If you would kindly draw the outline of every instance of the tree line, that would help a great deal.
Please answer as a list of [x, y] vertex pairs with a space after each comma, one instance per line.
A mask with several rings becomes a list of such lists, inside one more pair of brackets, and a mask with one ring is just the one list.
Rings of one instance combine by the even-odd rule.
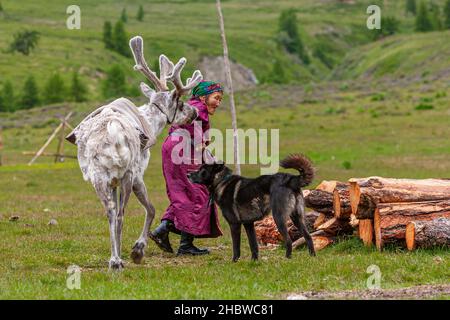
[[16, 93], [13, 84], [8, 80], [4, 82], [0, 92], [0, 112], [12, 112], [23, 109], [29, 109], [37, 106], [67, 101], [71, 101], [80, 102], [87, 101], [88, 93], [87, 88], [80, 79], [77, 72], [73, 72], [71, 80], [70, 86], [66, 87], [62, 78], [59, 74], [53, 74], [47, 81], [44, 87], [40, 91], [34, 76], [32, 75], [28, 76], [21, 89], [20, 93]]

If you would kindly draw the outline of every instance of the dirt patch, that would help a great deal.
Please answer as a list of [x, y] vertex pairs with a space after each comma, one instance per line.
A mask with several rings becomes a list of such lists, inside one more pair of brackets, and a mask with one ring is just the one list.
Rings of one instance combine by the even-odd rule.
[[426, 285], [395, 289], [362, 290], [354, 290], [336, 291], [332, 292], [328, 291], [308, 291], [287, 295], [287, 300], [317, 300], [340, 299], [358, 299], [367, 300], [378, 299], [382, 300], [391, 299], [430, 299], [436, 297], [450, 296], [450, 284], [446, 284], [442, 285]]

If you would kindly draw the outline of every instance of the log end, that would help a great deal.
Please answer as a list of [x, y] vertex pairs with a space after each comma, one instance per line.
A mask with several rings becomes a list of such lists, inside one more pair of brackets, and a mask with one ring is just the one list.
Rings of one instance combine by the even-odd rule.
[[312, 238], [315, 251], [319, 251], [325, 248], [334, 242], [334, 241], [332, 237], [322, 236], [314, 236]]
[[380, 216], [378, 208], [375, 210], [374, 217], [374, 229], [376, 246], [379, 251], [383, 250], [382, 249], [383, 244], [382, 243], [381, 233], [380, 220]]
[[360, 238], [363, 242], [365, 246], [369, 246], [369, 247], [373, 245], [373, 224], [371, 219], [364, 219], [359, 221], [359, 236]]
[[341, 203], [339, 194], [338, 190], [335, 189], [333, 192], [333, 208], [335, 217], [340, 218], [341, 216]]
[[410, 251], [415, 249], [415, 223], [413, 222], [411, 222], [407, 224], [406, 229], [406, 235], [405, 233], [406, 243], [407, 249], [410, 250]]

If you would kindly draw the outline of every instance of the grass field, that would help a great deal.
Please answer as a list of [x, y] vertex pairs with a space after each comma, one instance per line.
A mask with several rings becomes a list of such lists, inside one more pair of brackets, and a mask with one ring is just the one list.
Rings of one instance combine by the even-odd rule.
[[[162, 252], [150, 242], [143, 265], [133, 265], [128, 255], [144, 223], [144, 211], [133, 195], [125, 214], [122, 257], [126, 264], [123, 273], [109, 273], [110, 244], [107, 218], [92, 186], [84, 181], [76, 160], [68, 159], [63, 163], [54, 164], [52, 158], [40, 157], [32, 167], [25, 164], [32, 158], [23, 151], [37, 151], [60, 122], [56, 118], [74, 111], [70, 123], [75, 126], [88, 112], [106, 103], [100, 94], [99, 85], [108, 67], [115, 62], [123, 65], [129, 85], [137, 84], [143, 78], [132, 70], [133, 61], [104, 49], [101, 37], [104, 20], [116, 21], [125, 6], [129, 17], [126, 29], [130, 35], [143, 34], [148, 60], [154, 60], [162, 51], [174, 59], [185, 55], [188, 59], [185, 75], [194, 69], [202, 56], [222, 54], [214, 5], [200, 0], [152, 1], [144, 4], [146, 15], [143, 23], [134, 18], [141, 1], [77, 1], [82, 11], [82, 30], [70, 31], [65, 28], [65, 8], [73, 2], [61, 0], [25, 1], [1, 1], [6, 13], [0, 14], [0, 48], [6, 49], [14, 33], [27, 26], [42, 33], [39, 47], [28, 57], [0, 51], [0, 85], [9, 78], [18, 93], [27, 74], [34, 73], [40, 89], [50, 73], [59, 72], [68, 81], [72, 70], [79, 70], [90, 89], [89, 103], [68, 102], [12, 113], [0, 113], [3, 143], [0, 184], [0, 299], [285, 299], [289, 294], [310, 291], [332, 293], [354, 290], [357, 299], [366, 290], [367, 268], [373, 264], [381, 268], [381, 289], [396, 289], [422, 285], [450, 285], [450, 250], [442, 248], [409, 252], [399, 247], [389, 246], [382, 252], [366, 247], [354, 237], [348, 236], [310, 258], [304, 248], [294, 252], [291, 260], [285, 260], [283, 248], [261, 249], [260, 262], [251, 262], [246, 237], [242, 239], [243, 256], [238, 263], [231, 263], [231, 240], [227, 224], [220, 218], [224, 237], [198, 240], [196, 244], [209, 247], [212, 252], [209, 256], [179, 258]], [[310, 188], [325, 180], [346, 180], [352, 177], [382, 176], [404, 178], [450, 178], [450, 60], [449, 31], [413, 34], [414, 17], [404, 15], [404, 1], [389, 1], [385, 9], [401, 21], [400, 34], [375, 42], [370, 41], [365, 29], [367, 4], [383, 1], [357, 1], [352, 5], [340, 5], [331, 0], [251, 0], [222, 0], [231, 58], [251, 68], [264, 83], [253, 89], [236, 93], [238, 126], [243, 129], [279, 129], [280, 150], [271, 156], [280, 158], [292, 152], [303, 152], [312, 159], [318, 172]], [[326, 44], [336, 66], [330, 71], [314, 56], [309, 67], [294, 62], [275, 42], [279, 12], [290, 7], [297, 8], [303, 38], [310, 53], [317, 44]], [[144, 179], [156, 210], [155, 226], [168, 205], [161, 165], [161, 144], [166, 134], [165, 130], [152, 150], [152, 157]], [[212, 126], [223, 131], [231, 126], [228, 96], [211, 120]], [[290, 84], [272, 85], [272, 66], [275, 59], [281, 59]], [[81, 268], [81, 290], [69, 290], [66, 285], [68, 267], [75, 264]], [[260, 173], [259, 165], [243, 165], [243, 175], [255, 177]], [[65, 143], [65, 154], [76, 155], [75, 146]], [[437, 292], [429, 297], [435, 299], [450, 299], [450, 295]], [[179, 236], [171, 235], [172, 247], [177, 248]], [[53, 141], [47, 151], [56, 151], [57, 141]], [[137, 104], [145, 103], [142, 98], [131, 98]], [[58, 225], [47, 225], [51, 219], [57, 219]], [[18, 221], [10, 221], [10, 216], [19, 216]]]
[[[24, 150], [37, 150], [56, 124], [42, 128], [24, 127], [4, 130], [5, 149], [4, 160], [7, 165], [0, 168], [0, 232], [3, 238], [0, 246], [1, 298], [163, 298], [283, 298], [289, 293], [310, 290], [334, 291], [365, 288], [367, 277], [366, 268], [373, 264], [380, 267], [382, 274], [382, 289], [398, 288], [424, 284], [448, 284], [450, 252], [445, 249], [408, 252], [394, 246], [381, 253], [363, 247], [359, 241], [350, 237], [318, 253], [317, 258], [311, 259], [304, 248], [295, 252], [291, 260], [286, 260], [282, 249], [262, 250], [260, 263], [249, 262], [249, 251], [243, 239], [243, 259], [235, 264], [231, 263], [231, 241], [227, 225], [222, 221], [224, 236], [217, 239], [200, 240], [196, 242], [212, 249], [212, 254], [206, 257], [178, 258], [162, 253], [150, 243], [144, 265], [134, 266], [129, 258], [130, 249], [141, 230], [145, 214], [135, 198], [131, 199], [125, 219], [123, 244], [126, 269], [120, 274], [108, 274], [109, 242], [107, 219], [92, 187], [83, 181], [77, 162], [69, 160], [62, 164], [52, 164], [51, 160], [42, 158], [32, 167], [21, 164], [30, 158], [20, 154]], [[304, 152], [312, 158], [318, 170], [313, 186], [325, 179], [345, 180], [351, 177], [375, 175], [412, 178], [449, 177], [449, 107], [448, 84], [435, 84], [432, 90], [426, 90], [428, 84], [418, 84], [409, 88], [393, 88], [380, 92], [368, 93], [367, 87], [359, 92], [351, 83], [345, 88], [327, 87], [330, 94], [323, 97], [324, 87], [312, 88], [309, 93], [294, 95], [284, 107], [276, 93], [294, 91], [296, 86], [264, 87], [237, 97], [240, 104], [238, 123], [241, 128], [280, 128], [281, 156], [293, 151]], [[153, 150], [151, 163], [145, 177], [150, 196], [160, 217], [168, 204], [161, 169], [160, 140]], [[66, 268], [73, 263], [82, 268], [81, 290], [67, 290], [66, 285]], [[212, 119], [213, 128], [229, 128], [230, 118], [225, 106]], [[244, 166], [244, 174], [250, 176], [259, 174], [259, 166]], [[431, 110], [415, 110], [423, 99], [434, 106]], [[48, 220], [56, 218], [59, 225], [47, 226]], [[21, 216], [17, 222], [7, 221], [11, 215]], [[179, 236], [172, 236], [172, 242], [175, 247]], [[68, 153], [76, 151], [67, 144]]]

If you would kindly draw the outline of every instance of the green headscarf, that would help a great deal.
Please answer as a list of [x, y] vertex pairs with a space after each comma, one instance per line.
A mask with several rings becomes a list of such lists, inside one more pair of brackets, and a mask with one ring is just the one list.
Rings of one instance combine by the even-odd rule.
[[201, 81], [192, 91], [193, 98], [194, 97], [198, 97], [208, 95], [215, 92], [223, 92], [223, 89], [219, 83], [212, 81]]

